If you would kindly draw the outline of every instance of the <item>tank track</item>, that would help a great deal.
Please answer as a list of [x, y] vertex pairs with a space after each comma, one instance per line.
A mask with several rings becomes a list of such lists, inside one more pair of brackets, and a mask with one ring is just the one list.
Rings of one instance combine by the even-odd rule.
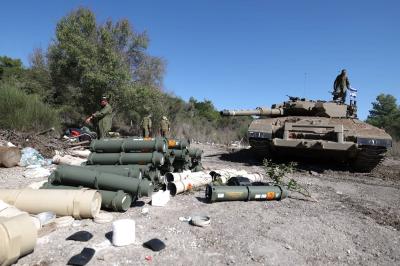
[[254, 141], [250, 141], [250, 144], [252, 148], [252, 149], [256, 155], [259, 159], [270, 158], [272, 157], [272, 155], [269, 141], [258, 141], [260, 140]]
[[387, 150], [385, 147], [369, 146], [362, 146], [352, 164], [353, 169], [359, 172], [369, 172], [371, 171], [381, 163], [384, 158], [385, 154]]

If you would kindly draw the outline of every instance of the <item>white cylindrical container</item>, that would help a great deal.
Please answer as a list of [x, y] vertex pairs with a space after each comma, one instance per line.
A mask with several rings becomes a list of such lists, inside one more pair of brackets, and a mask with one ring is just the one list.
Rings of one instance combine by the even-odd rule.
[[112, 226], [113, 232], [112, 238], [112, 242], [114, 246], [125, 246], [131, 244], [135, 242], [135, 221], [130, 219], [121, 219], [113, 222]]

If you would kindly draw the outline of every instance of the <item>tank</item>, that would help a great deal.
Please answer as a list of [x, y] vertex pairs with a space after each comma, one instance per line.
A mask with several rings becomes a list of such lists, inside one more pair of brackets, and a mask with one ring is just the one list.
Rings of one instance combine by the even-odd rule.
[[361, 172], [368, 172], [375, 168], [383, 159], [388, 148], [392, 147], [392, 138], [385, 131], [357, 119], [356, 113], [357, 109], [355, 105], [349, 105], [333, 101], [309, 100], [302, 98], [289, 96], [289, 100], [279, 104], [274, 104], [269, 108], [259, 107], [253, 110], [224, 110], [219, 113], [224, 116], [255, 116], [248, 129], [248, 139], [251, 146], [257, 154], [263, 157], [284, 156], [323, 158], [351, 164], [354, 170]]

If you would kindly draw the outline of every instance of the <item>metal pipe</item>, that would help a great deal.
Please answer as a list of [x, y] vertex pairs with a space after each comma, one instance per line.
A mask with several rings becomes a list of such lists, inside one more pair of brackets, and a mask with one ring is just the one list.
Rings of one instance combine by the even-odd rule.
[[95, 190], [83, 189], [85, 190], [50, 190], [20, 189], [0, 189], [0, 199], [9, 204], [13, 205], [19, 209], [32, 214], [36, 214], [47, 211], [53, 211], [58, 216], [72, 216], [77, 219], [92, 218], [96, 216], [99, 212], [101, 204], [101, 195]]
[[244, 201], [257, 200], [261, 201], [272, 200], [280, 200], [286, 198], [288, 194], [287, 190], [282, 187], [277, 185], [273, 186], [218, 186], [208, 185], [205, 192], [205, 196], [208, 202], [231, 201]]
[[165, 160], [164, 155], [158, 152], [148, 153], [98, 153], [94, 152], [89, 155], [87, 162], [87, 165], [121, 165], [138, 164], [143, 165], [151, 163], [157, 166], [163, 165]]
[[146, 153], [150, 153], [155, 151], [163, 153], [167, 151], [168, 145], [166, 139], [161, 137], [157, 137], [152, 139], [134, 138], [118, 139], [107, 139], [93, 140], [90, 145], [90, 149], [92, 152], [103, 153], [136, 152]]
[[140, 197], [143, 196], [151, 196], [153, 189], [154, 191], [153, 183], [148, 180], [144, 179], [130, 178], [118, 175], [96, 171], [77, 166], [60, 166], [49, 176], [49, 182], [53, 184], [57, 184], [88, 187], [102, 190], [115, 191], [122, 190], [134, 196]]

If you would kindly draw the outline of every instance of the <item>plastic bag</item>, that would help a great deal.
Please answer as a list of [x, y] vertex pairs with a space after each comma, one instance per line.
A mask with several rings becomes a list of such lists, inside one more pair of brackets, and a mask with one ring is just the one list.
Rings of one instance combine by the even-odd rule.
[[44, 166], [51, 165], [51, 160], [47, 159], [44, 158], [38, 151], [33, 148], [29, 147], [27, 147], [21, 150], [21, 152], [22, 154], [20, 162], [20, 166], [39, 165]]

